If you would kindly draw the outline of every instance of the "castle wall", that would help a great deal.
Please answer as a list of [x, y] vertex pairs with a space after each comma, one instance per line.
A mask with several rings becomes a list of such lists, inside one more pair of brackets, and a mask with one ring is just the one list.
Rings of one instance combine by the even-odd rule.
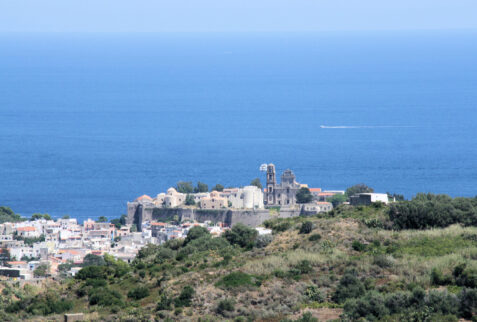
[[201, 222], [210, 221], [213, 223], [217, 223], [221, 222], [231, 226], [240, 223], [252, 227], [260, 226], [264, 221], [275, 218], [282, 218], [295, 217], [300, 215], [300, 207], [281, 210], [278, 212], [266, 209], [255, 210], [223, 209], [211, 209], [173, 208], [155, 208], [152, 215], [152, 221], [167, 221], [179, 219], [180, 221], [189, 220]]

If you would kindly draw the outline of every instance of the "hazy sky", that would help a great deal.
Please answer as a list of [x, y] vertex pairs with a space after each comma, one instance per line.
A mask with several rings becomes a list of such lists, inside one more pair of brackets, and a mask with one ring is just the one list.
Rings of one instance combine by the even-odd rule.
[[477, 29], [477, 0], [127, 0], [0, 0], [0, 32], [18, 31], [59, 32], [146, 32], [169, 31], [177, 32], [188, 31], [237, 31], [241, 32], [256, 31], [310, 31], [333, 30], [395, 30], [418, 29]]

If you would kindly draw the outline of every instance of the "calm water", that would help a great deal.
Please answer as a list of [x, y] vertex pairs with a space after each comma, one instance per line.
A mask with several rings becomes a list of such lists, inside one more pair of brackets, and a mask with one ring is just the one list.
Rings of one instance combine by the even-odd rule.
[[[408, 198], [420, 190], [474, 197], [477, 192], [477, 32], [455, 33], [426, 33], [267, 35], [0, 35], [0, 205], [7, 205], [23, 215], [44, 211], [58, 217], [66, 213], [81, 219], [100, 216], [115, 217], [125, 212], [126, 202], [144, 193], [154, 195], [181, 180], [203, 181], [209, 184], [244, 185], [262, 174], [258, 170], [260, 163], [274, 162], [280, 172], [289, 167], [295, 171], [298, 181], [329, 189], [341, 189], [363, 181], [380, 192], [404, 193]], [[344, 126], [348, 128], [323, 128], [319, 126]]]

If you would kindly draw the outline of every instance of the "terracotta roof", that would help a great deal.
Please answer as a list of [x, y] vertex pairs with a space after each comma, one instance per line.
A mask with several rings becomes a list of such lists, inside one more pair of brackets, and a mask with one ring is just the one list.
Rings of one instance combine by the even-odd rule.
[[337, 193], [326, 192], [322, 192], [318, 194], [321, 196], [332, 196], [336, 194]]
[[19, 227], [18, 226], [17, 231], [36, 231], [35, 227], [28, 226], [26, 227]]
[[7, 262], [7, 264], [12, 265], [19, 265], [26, 264], [26, 262], [24, 261], [11, 261]]
[[136, 197], [136, 201], [139, 201], [145, 199], [151, 200], [153, 199], [149, 196], [147, 195], [143, 195], [141, 196], [137, 198]]
[[151, 223], [151, 226], [166, 226], [166, 224], [161, 222], [155, 222]]
[[309, 188], [310, 192], [321, 192], [321, 188]]

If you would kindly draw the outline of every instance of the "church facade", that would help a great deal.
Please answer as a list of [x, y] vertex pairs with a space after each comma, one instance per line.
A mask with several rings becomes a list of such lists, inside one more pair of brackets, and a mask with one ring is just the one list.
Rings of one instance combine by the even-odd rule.
[[277, 183], [276, 176], [276, 172], [274, 164], [268, 164], [267, 169], [267, 186], [266, 190], [265, 199], [267, 206], [292, 206], [296, 204], [296, 194], [302, 185], [296, 182], [296, 178], [293, 172], [288, 169], [283, 172], [280, 183]]

